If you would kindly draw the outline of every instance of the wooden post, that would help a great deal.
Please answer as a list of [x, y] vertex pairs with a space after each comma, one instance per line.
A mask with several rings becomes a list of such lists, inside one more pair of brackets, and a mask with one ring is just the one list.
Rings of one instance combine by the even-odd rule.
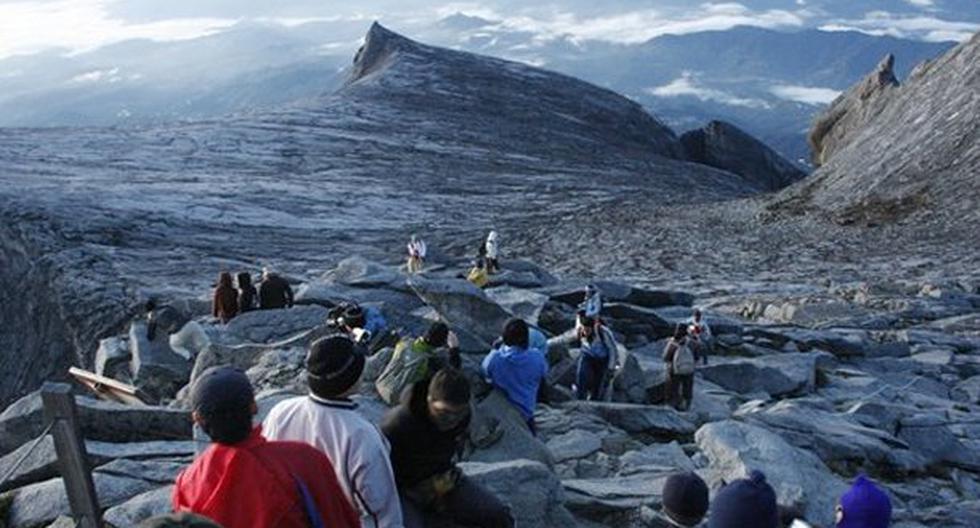
[[73, 517], [80, 528], [102, 528], [101, 514], [85, 446], [77, 420], [75, 401], [68, 384], [47, 382], [42, 386], [42, 400], [46, 419], [53, 424], [51, 431], [53, 436], [60, 467]]

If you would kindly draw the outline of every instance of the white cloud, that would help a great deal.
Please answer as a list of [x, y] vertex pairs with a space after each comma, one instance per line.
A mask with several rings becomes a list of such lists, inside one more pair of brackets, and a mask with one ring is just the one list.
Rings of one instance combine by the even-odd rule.
[[934, 7], [934, 0], [904, 0], [909, 4], [920, 7]]
[[682, 76], [665, 85], [645, 89], [646, 93], [659, 97], [669, 97], [690, 96], [695, 97], [703, 101], [715, 102], [727, 105], [769, 109], [770, 105], [765, 101], [758, 99], [740, 97], [718, 90], [697, 85], [696, 81], [692, 72], [684, 71]]
[[822, 105], [829, 104], [842, 93], [837, 90], [826, 88], [789, 85], [776, 85], [770, 89], [770, 93], [782, 99], [813, 105]]
[[0, 58], [18, 54], [28, 54], [51, 48], [62, 48], [75, 52], [81, 52], [104, 45], [129, 39], [140, 38], [163, 41], [189, 39], [214, 33], [232, 25], [237, 21], [232, 19], [198, 18], [173, 19], [147, 23], [131, 24], [108, 15], [109, 0], [56, 0], [47, 2], [31, 1], [0, 2]]
[[106, 70], [96, 70], [77, 75], [71, 78], [69, 82], [84, 83], [90, 83], [104, 81], [112, 83], [120, 81], [122, 78], [119, 74], [119, 67]]
[[583, 17], [571, 12], [525, 12], [502, 14], [480, 4], [462, 3], [452, 3], [436, 10], [437, 16], [446, 17], [458, 13], [482, 18], [495, 23], [497, 29], [532, 32], [543, 42], [568, 36], [572, 41], [595, 40], [627, 44], [640, 43], [665, 34], [681, 34], [711, 30], [725, 30], [740, 25], [746, 25], [769, 28], [802, 27], [805, 16], [799, 12], [781, 10], [753, 11], [742, 4], [728, 2], [724, 3], [705, 3], [682, 14], [670, 13], [655, 9], [643, 9], [593, 17]]
[[919, 39], [932, 42], [953, 41], [963, 42], [970, 39], [980, 28], [978, 23], [949, 21], [929, 16], [907, 16], [894, 14], [882, 11], [874, 11], [866, 14], [864, 18], [855, 20], [840, 20], [823, 24], [819, 29], [826, 31], [857, 31], [876, 36], [886, 35], [901, 38]]

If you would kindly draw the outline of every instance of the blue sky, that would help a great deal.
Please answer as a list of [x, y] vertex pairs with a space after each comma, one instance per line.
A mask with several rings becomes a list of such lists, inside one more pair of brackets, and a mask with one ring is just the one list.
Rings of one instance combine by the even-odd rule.
[[176, 40], [194, 38], [226, 30], [240, 22], [256, 21], [293, 25], [316, 20], [347, 21], [365, 26], [375, 18], [395, 28], [421, 26], [457, 12], [489, 19], [504, 29], [528, 31], [545, 40], [565, 36], [577, 40], [595, 40], [625, 43], [641, 42], [666, 33], [682, 33], [747, 25], [778, 29], [819, 28], [830, 30], [852, 30], [927, 40], [964, 40], [980, 29], [980, 0], [757, 0], [704, 2], [613, 0], [600, 2], [579, 0], [528, 3], [511, 0], [493, 0], [481, 2], [422, 0], [369, 0], [350, 2], [315, 0], [0, 0], [0, 58], [55, 49], [74, 54], [129, 39]]

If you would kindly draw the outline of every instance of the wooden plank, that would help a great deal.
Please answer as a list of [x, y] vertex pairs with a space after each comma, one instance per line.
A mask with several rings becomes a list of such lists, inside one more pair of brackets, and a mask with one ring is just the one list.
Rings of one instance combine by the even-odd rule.
[[75, 378], [78, 382], [84, 385], [99, 397], [106, 400], [132, 405], [142, 406], [147, 404], [140, 398], [136, 387], [118, 381], [95, 373], [74, 367], [69, 368], [69, 374]]
[[69, 384], [47, 382], [42, 387], [41, 393], [46, 419], [53, 424], [51, 432], [54, 438], [59, 464], [73, 516], [79, 528], [102, 528], [101, 514], [85, 447], [78, 423], [74, 397]]

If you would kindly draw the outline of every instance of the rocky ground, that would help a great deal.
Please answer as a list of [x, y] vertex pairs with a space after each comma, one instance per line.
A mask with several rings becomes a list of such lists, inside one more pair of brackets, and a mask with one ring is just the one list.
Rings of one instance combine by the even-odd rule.
[[[949, 283], [885, 278], [861, 282], [787, 283], [778, 291], [764, 280], [674, 289], [636, 287], [602, 280], [606, 317], [624, 345], [612, 403], [571, 401], [569, 387], [576, 350], [551, 350], [553, 399], [537, 409], [540, 437], [532, 438], [509, 403], [479, 380], [477, 365], [503, 320], [516, 313], [553, 335], [571, 328], [584, 279], [556, 276], [527, 261], [511, 260], [484, 292], [455, 277], [465, 266], [465, 260], [438, 256], [423, 276], [409, 278], [397, 268], [355, 257], [297, 287], [298, 305], [292, 309], [251, 312], [222, 325], [208, 316], [206, 302], [182, 305], [206, 331], [207, 339], [173, 343], [193, 354], [193, 360], [180, 358], [165, 342], [147, 343], [138, 321], [128, 333], [103, 340], [97, 355], [98, 369], [163, 396], [162, 406], [128, 407], [79, 397], [80, 413], [107, 522], [122, 528], [168, 508], [171, 480], [204, 444], [194, 441], [180, 387], [209, 364], [228, 363], [245, 368], [257, 388], [262, 412], [287, 396], [304, 393], [303, 347], [322, 332], [328, 306], [351, 297], [380, 307], [392, 325], [417, 333], [434, 317], [443, 317], [461, 334], [466, 368], [477, 385], [476, 413], [463, 468], [510, 503], [521, 526], [666, 526], [658, 511], [664, 478], [678, 469], [695, 469], [716, 489], [720, 482], [744, 476], [750, 468], [766, 471], [782, 505], [795, 510], [817, 526], [830, 526], [836, 499], [859, 471], [869, 473], [886, 487], [895, 505], [895, 527], [908, 528], [927, 526], [972, 527], [980, 521], [980, 310], [980, 294]], [[709, 305], [708, 320], [717, 336], [716, 354], [697, 372], [695, 406], [682, 414], [662, 404], [663, 367], [658, 357], [671, 326], [689, 314], [691, 304]], [[10, 480], [1, 484], [0, 519], [10, 527], [44, 526], [69, 512], [57, 475], [52, 441], [46, 437]], [[32, 393], [0, 414], [0, 474], [5, 474], [43, 431], [39, 396]], [[384, 349], [370, 360], [359, 403], [363, 415], [376, 422], [387, 409], [370, 384], [390, 352]]]

